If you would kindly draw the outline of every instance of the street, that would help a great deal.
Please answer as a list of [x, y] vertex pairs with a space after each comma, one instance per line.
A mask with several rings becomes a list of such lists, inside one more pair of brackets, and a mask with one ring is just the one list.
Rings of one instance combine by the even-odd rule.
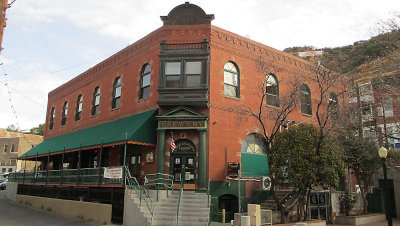
[[5, 198], [5, 191], [0, 189], [0, 226], [21, 225], [39, 226], [48, 225], [55, 225], [59, 226], [63, 225], [100, 225], [97, 223], [83, 221], [77, 218], [73, 218], [51, 213], [45, 211], [32, 208], [25, 205], [14, 202]]

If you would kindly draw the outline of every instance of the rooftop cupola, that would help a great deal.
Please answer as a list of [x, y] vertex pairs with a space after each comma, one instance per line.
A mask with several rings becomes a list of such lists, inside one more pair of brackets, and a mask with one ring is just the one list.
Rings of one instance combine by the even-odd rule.
[[185, 2], [185, 3], [178, 6], [177, 6], [169, 12], [168, 16], [161, 16], [161, 20], [163, 21], [163, 25], [188, 25], [207, 24], [211, 24], [211, 22], [214, 18], [214, 14], [206, 14], [204, 10], [198, 6], [193, 4], [188, 3], [190, 2]]

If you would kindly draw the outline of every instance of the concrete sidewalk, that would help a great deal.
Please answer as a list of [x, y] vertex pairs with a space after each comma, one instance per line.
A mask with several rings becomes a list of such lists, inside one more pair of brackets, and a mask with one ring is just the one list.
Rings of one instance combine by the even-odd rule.
[[[363, 224], [360, 226], [388, 226], [387, 221], [383, 221], [379, 222]], [[400, 226], [400, 219], [395, 219], [397, 218], [393, 219], [393, 225], [396, 226]], [[224, 224], [217, 222], [211, 222], [210, 226], [221, 226]], [[326, 225], [329, 226], [350, 226], [348, 225], [330, 224], [329, 224]], [[230, 223], [225, 223], [225, 226], [230, 226]], [[280, 224], [275, 224], [278, 225]]]

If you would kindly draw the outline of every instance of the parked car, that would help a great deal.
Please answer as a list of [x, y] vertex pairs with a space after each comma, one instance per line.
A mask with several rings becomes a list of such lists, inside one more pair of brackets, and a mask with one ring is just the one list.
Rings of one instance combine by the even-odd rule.
[[6, 189], [7, 183], [8, 183], [8, 179], [4, 179], [6, 180], [1, 181], [0, 185], [0, 189], [2, 190]]

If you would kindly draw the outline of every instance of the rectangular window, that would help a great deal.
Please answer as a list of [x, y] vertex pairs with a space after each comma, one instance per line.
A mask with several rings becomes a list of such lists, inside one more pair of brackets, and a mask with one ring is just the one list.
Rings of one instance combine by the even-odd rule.
[[11, 152], [16, 152], [15, 147], [12, 143], [11, 148]]
[[6, 168], [2, 168], [2, 173], [5, 173], [6, 172]]
[[197, 62], [186, 62], [185, 68], [186, 80], [186, 87], [199, 87], [201, 84], [201, 62], [199, 61], [195, 61]]
[[13, 168], [8, 168], [8, 172], [13, 172]]
[[165, 82], [166, 80], [165, 87], [168, 88], [173, 88], [200, 87], [202, 82], [202, 76], [204, 72], [202, 70], [202, 61], [186, 61], [184, 60], [180, 62], [165, 62]]
[[8, 152], [8, 145], [4, 145], [4, 152]]
[[165, 65], [166, 86], [168, 88], [179, 88], [180, 86], [180, 81], [181, 67], [181, 63], [179, 62], [167, 62]]

